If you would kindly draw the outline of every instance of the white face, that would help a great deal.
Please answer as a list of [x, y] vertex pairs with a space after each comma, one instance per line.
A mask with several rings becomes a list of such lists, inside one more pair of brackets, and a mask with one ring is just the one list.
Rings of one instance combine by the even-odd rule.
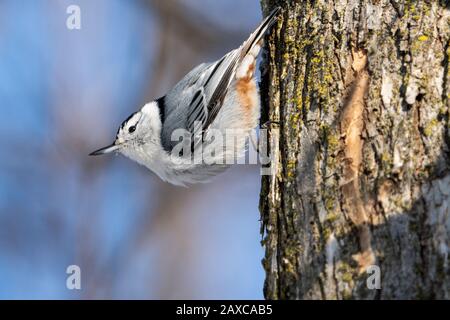
[[108, 153], [115, 151], [120, 152], [135, 159], [135, 157], [132, 155], [147, 145], [160, 145], [160, 138], [161, 122], [159, 118], [159, 111], [158, 106], [154, 101], [144, 106], [141, 110], [134, 113], [122, 123], [116, 135], [116, 139], [112, 145], [93, 152], [91, 155], [98, 155]]
[[146, 158], [155, 152], [159, 151], [161, 144], [160, 140], [161, 124], [159, 113], [159, 108], [156, 102], [150, 102], [144, 106], [141, 110], [131, 115], [129, 118], [124, 121], [119, 129], [115, 142], [119, 147], [118, 151], [130, 158], [141, 163], [146, 160], [140, 158]]
[[119, 129], [117, 133], [115, 144], [123, 146], [137, 142], [142, 134], [142, 125], [141, 121], [143, 117], [142, 113], [143, 112], [139, 111], [134, 113], [127, 119], [123, 122]]

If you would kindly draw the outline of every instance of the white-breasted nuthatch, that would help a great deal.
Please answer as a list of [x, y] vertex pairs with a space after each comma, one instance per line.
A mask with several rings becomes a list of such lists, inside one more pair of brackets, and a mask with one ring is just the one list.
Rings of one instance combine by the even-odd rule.
[[[157, 174], [161, 179], [176, 185], [182, 185], [208, 181], [213, 176], [225, 170], [230, 165], [224, 159], [231, 155], [236, 156], [245, 152], [245, 135], [235, 137], [234, 142], [230, 148], [215, 136], [211, 139], [215, 131], [226, 135], [226, 131], [235, 129], [245, 133], [256, 128], [260, 113], [259, 95], [255, 79], [256, 60], [260, 50], [262, 40], [267, 30], [273, 24], [280, 7], [270, 13], [244, 43], [238, 48], [230, 52], [216, 62], [202, 64], [193, 69], [164, 96], [147, 104], [140, 110], [134, 113], [121, 124], [114, 143], [89, 154], [100, 155], [116, 151], [145, 166]], [[189, 148], [196, 157], [196, 152], [200, 152], [201, 158], [206, 157], [208, 161], [194, 161], [191, 155], [186, 159], [186, 149], [182, 149], [182, 155], [177, 147], [179, 143], [179, 135], [174, 139], [174, 134], [178, 129], [188, 133]]]

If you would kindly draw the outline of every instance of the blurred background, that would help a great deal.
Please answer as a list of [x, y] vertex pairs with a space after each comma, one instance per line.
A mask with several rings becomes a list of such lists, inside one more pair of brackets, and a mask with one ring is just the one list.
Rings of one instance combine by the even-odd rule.
[[[121, 122], [146, 102], [162, 95], [186, 73], [199, 63], [214, 60], [240, 44], [259, 23], [261, 12], [258, 0], [80, 0], [62, 1], [48, 0], [32, 1], [0, 0], [0, 100], [2, 119], [0, 132], [0, 299], [93, 299], [160, 299], [261, 299], [264, 278], [258, 206], [260, 183], [259, 167], [255, 166], [236, 166], [218, 177], [210, 184], [184, 188], [173, 187], [159, 180], [153, 173], [122, 156], [88, 157], [88, 153], [112, 141]], [[66, 267], [74, 264], [81, 267], [81, 290], [67, 290], [66, 285]], [[66, 27], [67, 7], [74, 4], [81, 8], [81, 30], [70, 30]]]

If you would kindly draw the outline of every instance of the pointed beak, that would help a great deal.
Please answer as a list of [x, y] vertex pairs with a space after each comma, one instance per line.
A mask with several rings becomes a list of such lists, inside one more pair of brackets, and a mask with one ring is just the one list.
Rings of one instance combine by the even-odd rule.
[[94, 156], [101, 155], [113, 152], [119, 149], [119, 145], [117, 145], [114, 143], [108, 146], [95, 151], [89, 154], [90, 156]]

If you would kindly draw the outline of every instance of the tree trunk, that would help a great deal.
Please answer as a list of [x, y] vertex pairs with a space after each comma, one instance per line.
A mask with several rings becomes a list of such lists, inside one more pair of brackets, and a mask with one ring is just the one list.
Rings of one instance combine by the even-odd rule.
[[[260, 206], [266, 254], [263, 263], [266, 273], [264, 292], [267, 299], [397, 299], [450, 298], [450, 133], [449, 115], [450, 85], [449, 58], [450, 22], [449, 1], [427, 0], [309, 0], [261, 0], [265, 14], [278, 5], [284, 8], [278, 21], [267, 38], [267, 50], [262, 72], [261, 92], [263, 105], [262, 124], [271, 119], [269, 133], [271, 140], [273, 175], [263, 177]], [[381, 274], [379, 287], [372, 275], [377, 276], [377, 269]]]

